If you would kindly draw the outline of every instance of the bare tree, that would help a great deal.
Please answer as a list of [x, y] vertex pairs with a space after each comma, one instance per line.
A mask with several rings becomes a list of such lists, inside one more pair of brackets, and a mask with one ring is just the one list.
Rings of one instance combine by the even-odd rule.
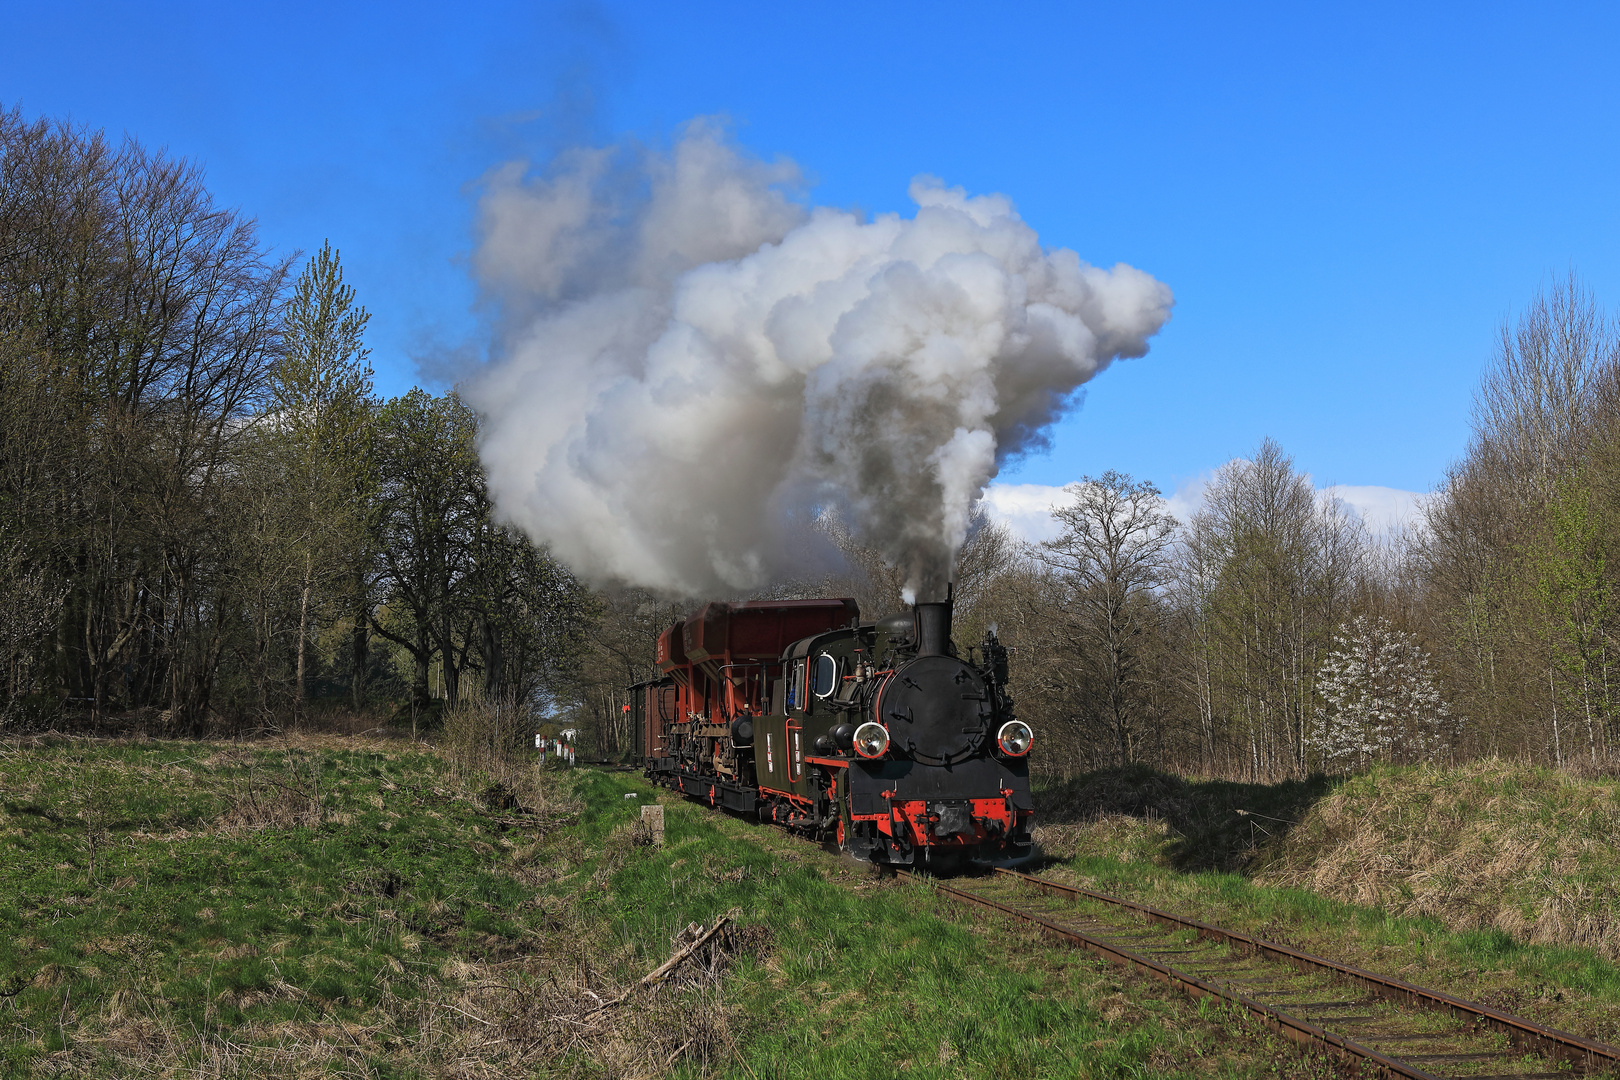
[[40, 646], [59, 619], [62, 605], [62, 590], [48, 579], [43, 566], [30, 566], [21, 544], [14, 543], [0, 558], [0, 588], [7, 599], [0, 609], [0, 664], [5, 665], [0, 680], [0, 730], [5, 729], [27, 710], [29, 697], [41, 695], [43, 667]]
[[1035, 554], [1056, 576], [1068, 653], [1084, 677], [1076, 688], [1079, 708], [1091, 712], [1112, 737], [1119, 764], [1135, 761], [1146, 718], [1146, 657], [1163, 611], [1154, 592], [1165, 580], [1176, 525], [1155, 485], [1112, 470], [1097, 477], [1086, 477], [1065, 489], [1072, 501], [1055, 507], [1052, 513], [1065, 531], [1035, 550]]
[[864, 618], [870, 620], [880, 619], [901, 609], [905, 572], [887, 561], [879, 549], [863, 545], [836, 512], [827, 508], [815, 519], [814, 527], [830, 541], [847, 568], [844, 572], [830, 574], [816, 581], [791, 583], [790, 587], [808, 595], [846, 595], [855, 599]]
[[1181, 591], [1196, 624], [1192, 636], [1200, 651], [1188, 661], [1197, 667], [1191, 680], [1206, 696], [1199, 708], [1220, 769], [1258, 777], [1302, 773], [1307, 767], [1308, 739], [1317, 707], [1314, 677], [1338, 623], [1347, 616], [1359, 586], [1366, 541], [1359, 518], [1332, 499], [1317, 499], [1310, 483], [1275, 442], [1267, 438], [1250, 461], [1235, 461], [1222, 468], [1205, 493], [1205, 508], [1194, 517], [1181, 564], [1191, 583]]
[[1508, 480], [1521, 498], [1547, 497], [1557, 476], [1582, 462], [1595, 437], [1606, 434], [1609, 425], [1601, 414], [1614, 408], [1620, 355], [1620, 327], [1598, 308], [1589, 290], [1572, 274], [1549, 291], [1537, 296], [1515, 324], [1502, 323], [1496, 353], [1483, 378], [1474, 403], [1475, 440], [1469, 455], [1493, 460], [1501, 477]]
[[26, 124], [14, 110], [0, 116], [0, 335], [7, 343], [4, 376], [24, 409], [45, 408], [12, 429], [30, 440], [27, 464], [4, 475], [8, 495], [27, 507], [24, 544], [67, 590], [56, 660], [70, 696], [92, 699], [98, 716], [112, 704], [165, 703], [176, 728], [193, 731], [206, 722], [222, 647], [222, 620], [234, 606], [218, 568], [227, 539], [216, 530], [234, 476], [228, 464], [264, 388], [264, 372], [278, 349], [278, 312], [288, 265], [259, 246], [252, 221], [214, 205], [195, 166], [146, 151], [130, 140], [114, 150], [101, 135], [43, 121]]
[[1604, 755], [1614, 718], [1613, 663], [1620, 625], [1612, 601], [1617, 583], [1609, 560], [1620, 499], [1620, 329], [1573, 274], [1536, 297], [1516, 321], [1502, 325], [1498, 346], [1476, 396], [1473, 440], [1426, 510], [1426, 531], [1416, 552], [1426, 596], [1424, 629], [1459, 709], [1470, 717], [1466, 734], [1471, 752], [1532, 752], [1557, 762], [1569, 756], [1572, 723], [1587, 757]]
[[655, 663], [657, 636], [696, 606], [695, 601], [672, 601], [641, 588], [615, 587], [597, 591], [595, 617], [587, 632], [587, 647], [582, 657], [577, 686], [577, 713], [595, 733], [596, 746], [605, 754], [618, 755], [634, 744], [625, 707], [628, 703], [627, 687], [659, 675]]

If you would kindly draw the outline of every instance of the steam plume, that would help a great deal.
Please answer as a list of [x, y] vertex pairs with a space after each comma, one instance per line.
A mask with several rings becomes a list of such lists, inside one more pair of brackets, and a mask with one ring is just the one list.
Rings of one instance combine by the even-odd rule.
[[1063, 249], [1048, 252], [1001, 195], [970, 197], [929, 177], [911, 183], [916, 216], [861, 216], [793, 201], [796, 167], [743, 156], [714, 125], [695, 121], [667, 154], [620, 149], [576, 152], [535, 177], [516, 164], [491, 176], [483, 201], [475, 271], [503, 317], [499, 356], [466, 391], [487, 418], [482, 454], [501, 511], [581, 573], [690, 595], [747, 591], [775, 575], [805, 568], [783, 565], [787, 525], [813, 507], [834, 507], [859, 536], [907, 571], [907, 591], [923, 599], [942, 594], [974, 504], [1003, 460], [1038, 446], [1077, 388], [1116, 357], [1139, 357], [1170, 314], [1171, 292], [1150, 276], [1123, 264], [1102, 271]]

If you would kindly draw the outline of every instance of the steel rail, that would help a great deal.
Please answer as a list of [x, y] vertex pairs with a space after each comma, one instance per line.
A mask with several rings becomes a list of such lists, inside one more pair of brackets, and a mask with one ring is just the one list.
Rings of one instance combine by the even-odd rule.
[[1542, 1026], [1490, 1007], [1417, 986], [1242, 933], [1156, 909], [1143, 904], [1091, 890], [1064, 885], [998, 867], [996, 872], [1050, 893], [1083, 897], [1128, 910], [1151, 922], [1195, 931], [1199, 938], [1233, 945], [1251, 954], [1281, 960], [1305, 970], [1329, 971], [1381, 998], [1450, 1013], [1506, 1034], [1515, 1047], [1567, 1062], [1584, 1071], [1620, 1068], [1620, 1049], [1559, 1030]]
[[1037, 926], [1043, 931], [1118, 964], [1139, 968], [1195, 998], [1214, 998], [1238, 1007], [1280, 1035], [1303, 1044], [1322, 1047], [1357, 1068], [1371, 1067], [1379, 1075], [1415, 1080], [1438, 1080], [1442, 1078], [1387, 1056], [1257, 1000], [1141, 954], [988, 898], [898, 869], [896, 876], [924, 883], [950, 898], [999, 912]]

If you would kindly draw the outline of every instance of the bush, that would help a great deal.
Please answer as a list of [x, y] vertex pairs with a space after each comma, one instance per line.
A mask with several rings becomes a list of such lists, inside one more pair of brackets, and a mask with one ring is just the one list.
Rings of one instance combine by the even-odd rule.
[[534, 730], [534, 719], [528, 707], [510, 698], [494, 701], [468, 698], [445, 711], [441, 749], [462, 776], [484, 774], [499, 782], [515, 765], [526, 764]]

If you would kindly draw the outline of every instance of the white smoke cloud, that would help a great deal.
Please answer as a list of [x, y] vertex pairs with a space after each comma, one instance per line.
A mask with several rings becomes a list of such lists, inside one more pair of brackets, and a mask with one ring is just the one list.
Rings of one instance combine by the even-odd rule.
[[1048, 252], [1003, 196], [969, 196], [928, 177], [912, 182], [915, 216], [861, 216], [793, 201], [796, 167], [746, 158], [710, 123], [694, 122], [668, 154], [625, 150], [578, 152], [537, 177], [511, 165], [488, 179], [474, 268], [503, 319], [499, 356], [466, 392], [486, 418], [482, 455], [500, 511], [582, 573], [688, 594], [745, 592], [777, 574], [803, 572], [787, 533], [815, 507], [833, 507], [861, 538], [908, 571], [908, 589], [925, 598], [942, 592], [972, 508], [1004, 459], [1038, 446], [1077, 388], [1117, 357], [1139, 357], [1170, 314], [1171, 292], [1150, 276], [1123, 264], [1102, 271], [1064, 248]]

